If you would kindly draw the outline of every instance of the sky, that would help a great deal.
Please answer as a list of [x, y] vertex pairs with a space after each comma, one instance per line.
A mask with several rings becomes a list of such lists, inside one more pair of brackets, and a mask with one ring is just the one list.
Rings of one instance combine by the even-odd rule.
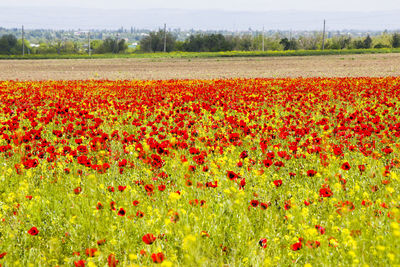
[[234, 11], [261, 11], [284, 10], [324, 11], [359, 11], [363, 12], [380, 11], [399, 9], [399, 0], [304, 0], [195, 0], [197, 1], [189, 0], [124, 0], [50, 0], [20, 0], [16, 1], [8, 0], [0, 0], [0, 6], [7, 6], [12, 7], [23, 6], [46, 7], [50, 6], [63, 7], [99, 8], [106, 9], [118, 9], [122, 8], [133, 9], [173, 8], [189, 9], [193, 10], [200, 9], [204, 10], [211, 9], [216, 9]]

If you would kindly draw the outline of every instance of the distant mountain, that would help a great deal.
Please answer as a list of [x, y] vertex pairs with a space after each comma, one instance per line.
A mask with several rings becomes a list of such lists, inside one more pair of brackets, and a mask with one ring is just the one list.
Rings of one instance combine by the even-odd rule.
[[327, 22], [327, 30], [357, 29], [362, 30], [395, 30], [400, 29], [400, 22], [399, 18], [400, 10], [380, 12], [331, 12], [279, 11], [257, 12], [245, 12], [214, 10], [191, 10], [167, 9], [129, 10], [130, 9], [113, 10], [78, 8], [67, 7], [63, 8], [48, 7], [44, 8], [34, 7], [0, 7], [0, 27], [10, 28], [19, 27], [23, 24], [28, 29], [44, 28], [49, 29], [116, 29], [121, 27], [128, 28], [133, 27], [137, 28], [158, 29], [166, 22], [168, 28], [174, 28], [204, 30], [246, 30], [250, 28], [254, 30], [261, 30], [264, 26], [266, 30], [321, 30], [324, 18]]

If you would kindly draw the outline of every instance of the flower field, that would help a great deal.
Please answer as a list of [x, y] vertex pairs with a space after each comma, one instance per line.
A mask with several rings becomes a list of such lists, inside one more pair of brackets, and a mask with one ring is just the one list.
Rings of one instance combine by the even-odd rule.
[[143, 265], [176, 266], [257, 266], [282, 265], [317, 266], [326, 265], [399, 266], [400, 262], [400, 78], [326, 78], [138, 81], [41, 81], [34, 82], [0, 81], [0, 266], [112, 266]]

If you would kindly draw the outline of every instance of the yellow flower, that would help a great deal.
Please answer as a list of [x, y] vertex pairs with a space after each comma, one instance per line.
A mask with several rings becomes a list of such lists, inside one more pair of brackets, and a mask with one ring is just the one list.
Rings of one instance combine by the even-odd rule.
[[183, 249], [187, 249], [186, 250], [190, 248], [195, 242], [196, 241], [196, 237], [194, 235], [190, 234], [186, 236], [183, 240], [182, 245]]

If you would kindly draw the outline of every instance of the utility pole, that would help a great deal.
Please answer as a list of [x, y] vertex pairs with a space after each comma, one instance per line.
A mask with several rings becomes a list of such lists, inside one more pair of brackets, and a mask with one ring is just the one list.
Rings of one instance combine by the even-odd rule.
[[164, 24], [164, 54], [166, 51], [166, 24]]
[[263, 25], [262, 38], [262, 50], [264, 53], [264, 27]]
[[117, 33], [116, 36], [116, 40], [114, 44], [113, 53], [118, 53], [119, 51], [118, 52], [119, 48], [118, 45], [119, 37], [119, 33]]
[[22, 24], [22, 54], [24, 57], [25, 51], [24, 36], [24, 27]]
[[91, 50], [90, 35], [90, 31], [88, 31], [88, 55], [91, 56]]
[[326, 22], [324, 18], [323, 29], [323, 33], [322, 46], [322, 50], [324, 50], [324, 46], [325, 36], [325, 26]]

